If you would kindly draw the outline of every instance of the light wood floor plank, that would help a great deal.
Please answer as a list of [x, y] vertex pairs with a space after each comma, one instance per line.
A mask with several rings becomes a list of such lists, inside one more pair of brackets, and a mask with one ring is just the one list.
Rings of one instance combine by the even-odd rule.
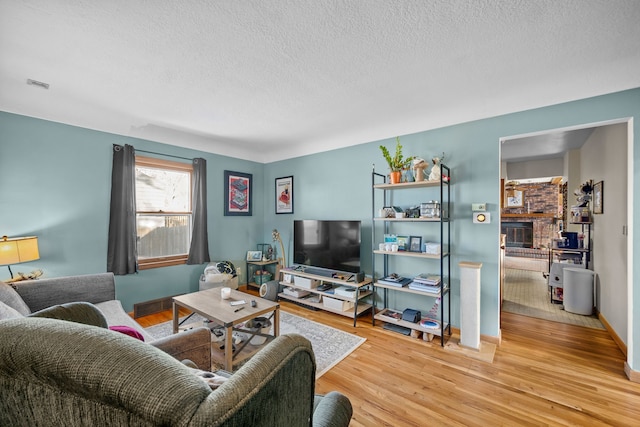
[[[368, 340], [354, 352], [322, 376], [315, 385], [318, 394], [338, 390], [349, 397], [354, 407], [352, 426], [422, 426], [426, 425], [449, 426], [561, 426], [566, 425], [595, 426], [640, 426], [640, 384], [630, 382], [623, 373], [624, 356], [606, 331], [536, 319], [503, 312], [502, 341], [496, 352], [493, 363], [486, 363], [443, 349], [437, 340], [425, 342], [382, 329], [380, 322], [373, 327], [369, 316], [361, 317], [354, 328], [351, 319], [322, 311], [312, 311], [281, 300], [282, 310], [364, 337]], [[135, 319], [145, 327], [171, 319], [171, 311]]]

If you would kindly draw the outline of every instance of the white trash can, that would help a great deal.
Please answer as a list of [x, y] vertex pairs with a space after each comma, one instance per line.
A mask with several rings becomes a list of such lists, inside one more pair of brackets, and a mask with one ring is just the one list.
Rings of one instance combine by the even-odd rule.
[[571, 313], [586, 315], [593, 315], [594, 300], [593, 296], [594, 292], [594, 282], [595, 274], [592, 270], [576, 268], [563, 268], [563, 275], [564, 296], [563, 300], [564, 310]]

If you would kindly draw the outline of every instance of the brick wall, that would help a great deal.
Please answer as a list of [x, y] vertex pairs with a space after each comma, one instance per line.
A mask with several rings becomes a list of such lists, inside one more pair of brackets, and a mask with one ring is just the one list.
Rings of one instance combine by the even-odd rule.
[[[522, 216], [514, 217], [503, 217], [501, 222], [533, 222], [533, 244], [534, 248], [545, 248], [549, 246], [553, 233], [557, 231], [558, 227], [556, 218], [562, 218], [562, 199], [560, 196], [560, 186], [556, 184], [544, 183], [539, 184], [522, 184], [517, 187], [523, 191], [524, 207], [520, 208], [516, 208], [502, 209], [502, 214], [523, 214]], [[533, 215], [527, 216], [528, 213]]]

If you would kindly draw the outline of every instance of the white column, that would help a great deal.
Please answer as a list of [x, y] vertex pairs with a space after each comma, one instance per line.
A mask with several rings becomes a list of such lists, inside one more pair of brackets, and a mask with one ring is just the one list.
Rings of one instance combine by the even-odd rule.
[[480, 275], [482, 263], [463, 261], [459, 263], [461, 269], [460, 290], [460, 345], [466, 347], [480, 351]]

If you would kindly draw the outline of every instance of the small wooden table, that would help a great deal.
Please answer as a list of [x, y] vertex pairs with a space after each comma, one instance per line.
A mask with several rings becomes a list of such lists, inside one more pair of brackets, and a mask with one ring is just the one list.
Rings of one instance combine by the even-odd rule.
[[[231, 298], [224, 301], [221, 297], [221, 288], [213, 288], [197, 292], [173, 297], [173, 333], [177, 333], [179, 329], [179, 307], [185, 308], [225, 327], [224, 362], [224, 369], [233, 372], [233, 357], [242, 350], [233, 351], [233, 331], [236, 326], [247, 321], [268, 313], [273, 312], [273, 337], [279, 336], [279, 304], [274, 302], [235, 290], [231, 290]], [[231, 306], [230, 302], [244, 300], [246, 304]], [[252, 299], [256, 301], [256, 307], [251, 306]]]

